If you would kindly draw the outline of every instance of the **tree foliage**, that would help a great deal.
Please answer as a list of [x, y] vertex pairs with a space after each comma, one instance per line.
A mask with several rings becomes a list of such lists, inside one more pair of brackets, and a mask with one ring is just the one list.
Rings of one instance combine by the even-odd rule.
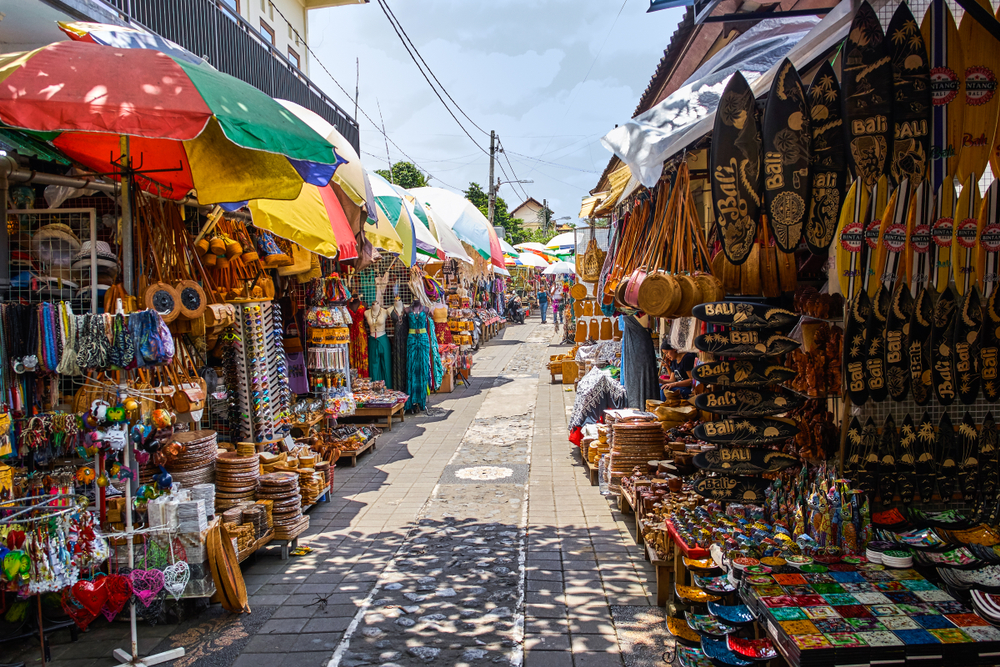
[[427, 176], [420, 171], [415, 165], [407, 161], [401, 161], [393, 164], [391, 170], [376, 170], [376, 173], [392, 183], [405, 189], [423, 187], [428, 186]]
[[[529, 241], [538, 241], [539, 230], [528, 229], [524, 227], [524, 220], [511, 217], [505, 200], [497, 195], [495, 202], [494, 213], [494, 225], [503, 227], [507, 234], [507, 240], [513, 245]], [[487, 194], [478, 183], [472, 182], [464, 193], [466, 198], [476, 206], [488, 218], [488, 206], [489, 198]], [[550, 234], [546, 241], [555, 234]]]

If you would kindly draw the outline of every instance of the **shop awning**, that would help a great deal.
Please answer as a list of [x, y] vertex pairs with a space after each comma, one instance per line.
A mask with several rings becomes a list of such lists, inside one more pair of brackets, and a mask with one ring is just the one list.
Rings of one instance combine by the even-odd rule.
[[583, 219], [590, 218], [596, 206], [611, 193], [609, 191], [605, 191], [582, 199], [580, 211], [578, 217]]
[[642, 186], [653, 187], [659, 181], [666, 160], [712, 130], [715, 110], [725, 85], [735, 71], [740, 70], [757, 96], [769, 90], [774, 68], [787, 56], [800, 70], [822, 56], [847, 36], [853, 15], [850, 2], [841, 2], [822, 19], [811, 17], [768, 19], [762, 21], [721, 49], [695, 71], [683, 86], [650, 110], [620, 125], [602, 138], [602, 144], [622, 160]]
[[341, 261], [358, 257], [356, 241], [345, 213], [335, 194], [329, 186], [322, 187], [306, 184], [302, 188], [299, 197], [292, 201], [274, 200], [252, 200], [248, 203], [254, 225], [271, 231], [277, 235], [295, 242], [307, 249], [327, 257], [339, 256]]
[[600, 215], [611, 211], [621, 198], [632, 176], [631, 170], [627, 164], [622, 164], [608, 175], [608, 179], [611, 186], [611, 190], [595, 209], [592, 215]]

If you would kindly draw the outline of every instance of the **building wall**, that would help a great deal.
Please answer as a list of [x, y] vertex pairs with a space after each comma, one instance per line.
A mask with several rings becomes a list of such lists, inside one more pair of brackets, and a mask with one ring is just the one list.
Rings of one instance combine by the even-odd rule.
[[523, 220], [525, 228], [534, 229], [540, 228], [541, 224], [537, 215], [542, 211], [542, 206], [531, 202], [526, 202], [510, 213], [512, 218], [519, 218]]
[[299, 69], [308, 76], [308, 56], [305, 45], [308, 40], [307, 28], [308, 24], [307, 11], [299, 0], [224, 0], [231, 8], [234, 2], [238, 3], [240, 13], [250, 24], [264, 35], [264, 31], [261, 27], [262, 22], [274, 32], [274, 45], [280, 53], [294, 63], [296, 58], [290, 54], [290, 50], [298, 56]]

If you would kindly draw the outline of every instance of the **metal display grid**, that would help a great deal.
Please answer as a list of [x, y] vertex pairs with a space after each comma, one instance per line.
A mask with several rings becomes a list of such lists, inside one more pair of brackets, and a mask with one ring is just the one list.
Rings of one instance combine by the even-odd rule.
[[[286, 414], [290, 406], [286, 379], [281, 369], [284, 365], [284, 352], [279, 338], [275, 336], [275, 310], [272, 301], [240, 303], [237, 307], [237, 321], [239, 328], [239, 339], [234, 342], [238, 357], [242, 362], [236, 394], [241, 414], [251, 417], [241, 419], [239, 429], [230, 424], [230, 437], [237, 437], [241, 440], [259, 443], [277, 440], [287, 433], [287, 427], [281, 422], [281, 415]], [[254, 340], [263, 340], [263, 351], [258, 354], [260, 348], [253, 345]]]
[[[352, 294], [360, 297], [364, 302], [366, 307], [374, 301], [377, 293], [376, 279], [381, 280], [388, 272], [388, 283], [381, 300], [381, 305], [388, 309], [392, 308], [397, 296], [408, 306], [416, 297], [411, 288], [409, 283], [411, 276], [410, 269], [394, 255], [385, 254], [376, 262], [362, 270], [351, 275], [347, 281], [347, 287], [351, 290]], [[394, 334], [391, 318], [386, 321], [386, 333], [391, 336]]]

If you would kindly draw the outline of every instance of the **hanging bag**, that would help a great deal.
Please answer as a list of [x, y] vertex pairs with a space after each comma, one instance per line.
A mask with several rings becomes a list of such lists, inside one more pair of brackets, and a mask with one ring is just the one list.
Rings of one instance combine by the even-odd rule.
[[581, 276], [585, 282], [596, 282], [600, 278], [606, 254], [599, 246], [596, 240], [596, 232], [593, 222], [590, 227], [591, 238], [583, 255]]

